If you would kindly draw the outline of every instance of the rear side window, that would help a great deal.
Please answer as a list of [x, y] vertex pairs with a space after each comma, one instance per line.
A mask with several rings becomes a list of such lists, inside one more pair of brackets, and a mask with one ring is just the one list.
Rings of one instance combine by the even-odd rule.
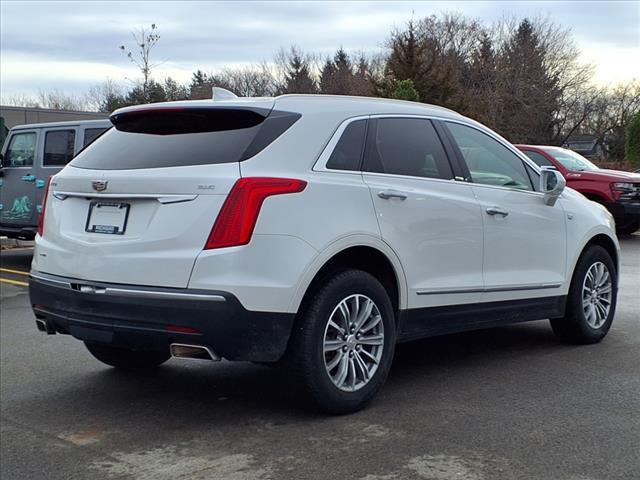
[[270, 144], [300, 118], [300, 114], [285, 112], [272, 112], [268, 110], [228, 108], [167, 108], [163, 109], [136, 110], [113, 116], [111, 120], [115, 127], [110, 129], [100, 136], [73, 160], [72, 165], [80, 168], [103, 169], [138, 169], [228, 163], [242, 161], [253, 156]]
[[75, 135], [75, 130], [57, 130], [51, 131], [45, 133], [45, 140], [43, 162], [43, 166], [47, 167], [56, 166], [64, 166], [74, 157]]
[[453, 175], [447, 156], [439, 138], [431, 122], [425, 119], [409, 118], [383, 118], [376, 121], [375, 132], [369, 136], [365, 156], [364, 171], [431, 178], [452, 179]]
[[359, 171], [364, 143], [366, 128], [366, 120], [358, 120], [351, 123], [345, 128], [328, 161], [326, 166], [328, 169], [345, 170]]
[[108, 129], [106, 128], [87, 128], [89, 129], [85, 129], [84, 133], [83, 148], [85, 147], [91, 143], [99, 136], [105, 131]]
[[6, 152], [6, 157], [3, 163], [3, 167], [19, 167], [32, 166], [34, 160], [36, 141], [36, 133], [32, 132], [27, 133], [22, 133], [14, 134], [11, 138], [10, 143]]
[[524, 150], [523, 153], [535, 163], [539, 166], [542, 167], [546, 166], [550, 167], [554, 166], [552, 162], [542, 155], [536, 152], [527, 150]]

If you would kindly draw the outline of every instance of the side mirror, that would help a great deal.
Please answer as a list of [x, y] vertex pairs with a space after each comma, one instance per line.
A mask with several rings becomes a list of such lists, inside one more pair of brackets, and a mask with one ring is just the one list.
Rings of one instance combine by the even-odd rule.
[[544, 195], [544, 203], [549, 206], [554, 206], [557, 200], [562, 193], [566, 185], [566, 180], [559, 171], [550, 168], [544, 167], [541, 172], [540, 181], [540, 190]]

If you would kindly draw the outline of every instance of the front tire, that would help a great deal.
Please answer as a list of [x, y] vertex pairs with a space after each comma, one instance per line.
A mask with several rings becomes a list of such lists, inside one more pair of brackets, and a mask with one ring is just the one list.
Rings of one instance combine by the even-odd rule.
[[600, 246], [594, 245], [584, 251], [575, 268], [567, 300], [566, 311], [564, 318], [550, 320], [554, 332], [561, 340], [576, 344], [592, 344], [601, 341], [609, 331], [615, 312], [617, 297], [617, 274], [615, 266], [608, 252]]
[[290, 349], [289, 366], [301, 382], [304, 391], [310, 400], [324, 411], [336, 414], [347, 414], [361, 409], [375, 396], [386, 380], [393, 358], [396, 341], [394, 311], [386, 290], [378, 280], [367, 272], [356, 270], [349, 270], [332, 276], [307, 302], [294, 332]]
[[170, 353], [143, 351], [135, 351], [127, 349], [113, 347], [96, 343], [85, 342], [85, 346], [94, 357], [103, 363], [122, 370], [135, 371], [141, 371], [153, 369], [165, 362], [170, 358]]

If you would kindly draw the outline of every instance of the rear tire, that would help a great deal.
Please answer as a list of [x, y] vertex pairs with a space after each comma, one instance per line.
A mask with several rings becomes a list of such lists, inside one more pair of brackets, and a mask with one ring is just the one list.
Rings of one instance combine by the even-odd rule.
[[85, 346], [94, 357], [103, 363], [122, 370], [135, 371], [151, 370], [167, 361], [170, 357], [170, 353], [143, 351], [136, 351], [89, 342], [85, 342]]
[[304, 308], [292, 336], [287, 364], [300, 382], [307, 397], [322, 410], [335, 414], [345, 414], [357, 411], [370, 402], [385, 382], [393, 359], [396, 338], [394, 312], [389, 296], [380, 282], [366, 271], [349, 270], [334, 275], [313, 295]]
[[576, 344], [592, 344], [601, 341], [606, 335], [610, 329], [615, 312], [617, 296], [617, 273], [612, 259], [608, 252], [602, 247], [593, 245], [583, 252], [575, 268], [567, 300], [565, 317], [550, 320], [553, 331], [562, 340]]

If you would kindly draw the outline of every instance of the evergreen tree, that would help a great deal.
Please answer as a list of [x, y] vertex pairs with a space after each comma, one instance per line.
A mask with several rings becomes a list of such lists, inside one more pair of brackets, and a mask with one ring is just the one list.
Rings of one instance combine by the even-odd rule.
[[393, 93], [392, 97], [395, 99], [413, 101], [419, 101], [419, 94], [415, 88], [412, 80], [406, 79], [398, 82], [397, 86]]
[[311, 75], [309, 61], [293, 46], [287, 60], [284, 82], [284, 87], [281, 93], [294, 93], [311, 94], [318, 93], [318, 88]]

